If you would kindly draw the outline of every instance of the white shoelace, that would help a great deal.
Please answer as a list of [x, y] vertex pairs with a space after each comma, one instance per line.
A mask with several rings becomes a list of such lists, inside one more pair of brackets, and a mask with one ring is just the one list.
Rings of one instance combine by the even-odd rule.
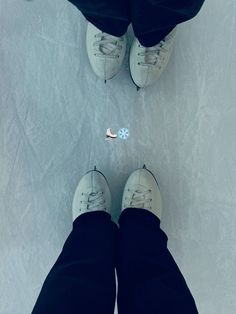
[[149, 198], [149, 194], [151, 193], [151, 190], [147, 189], [149, 190], [128, 189], [128, 192], [130, 192], [130, 196], [126, 197], [125, 198], [125, 202], [126, 200], [129, 202], [125, 203], [125, 205], [126, 208], [131, 207], [140, 208], [151, 209], [150, 202], [151, 204], [152, 199]]
[[96, 34], [95, 37], [99, 39], [98, 40], [94, 42], [94, 48], [95, 46], [97, 51], [95, 54], [96, 56], [101, 57], [118, 58], [122, 47], [119, 43], [124, 39], [117, 37], [116, 37], [106, 33], [101, 32], [101, 33]]
[[168, 52], [168, 50], [166, 47], [166, 42], [167, 41], [163, 40], [161, 42], [156, 45], [152, 47], [145, 47], [141, 45], [139, 47], [143, 48], [144, 50], [143, 52], [139, 53], [139, 56], [143, 56], [144, 57], [144, 61], [139, 63], [141, 65], [145, 65], [143, 66], [150, 65], [156, 65], [158, 61], [158, 59], [162, 59], [164, 54]]
[[81, 204], [86, 205], [84, 206], [86, 207], [81, 209], [85, 209], [89, 211], [96, 210], [106, 210], [105, 205], [104, 207], [105, 201], [105, 200], [103, 196], [104, 193], [101, 191], [97, 191], [93, 192], [87, 193], [82, 193], [83, 196], [84, 194], [85, 200], [81, 201]]

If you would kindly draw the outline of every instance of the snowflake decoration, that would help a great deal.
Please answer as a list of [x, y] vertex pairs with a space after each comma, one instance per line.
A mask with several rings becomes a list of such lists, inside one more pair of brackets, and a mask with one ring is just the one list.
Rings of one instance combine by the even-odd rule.
[[129, 130], [126, 128], [121, 128], [120, 130], [119, 128], [118, 135], [120, 139], [122, 139], [126, 140], [129, 136]]

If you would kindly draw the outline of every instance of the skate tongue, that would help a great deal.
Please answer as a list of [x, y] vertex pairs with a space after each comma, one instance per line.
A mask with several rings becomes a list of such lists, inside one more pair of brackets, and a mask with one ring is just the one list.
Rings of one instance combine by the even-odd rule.
[[155, 45], [154, 47], [152, 47], [146, 48], [145, 55], [145, 62], [146, 64], [150, 64], [151, 65], [155, 63], [157, 59], [157, 49]]
[[102, 44], [102, 42], [99, 48], [99, 49], [103, 54], [108, 55], [112, 54], [116, 48], [116, 43], [106, 43]]

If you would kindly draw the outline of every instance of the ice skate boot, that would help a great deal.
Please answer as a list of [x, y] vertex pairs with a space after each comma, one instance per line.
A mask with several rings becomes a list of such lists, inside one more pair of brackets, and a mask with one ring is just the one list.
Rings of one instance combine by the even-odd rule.
[[176, 32], [176, 28], [174, 28], [167, 36], [156, 45], [151, 47], [145, 47], [141, 45], [137, 38], [133, 42], [130, 53], [130, 59], [129, 61], [131, 78], [137, 87], [139, 89], [150, 85], [157, 81], [165, 69], [168, 63], [171, 54], [173, 49], [173, 45]]
[[161, 196], [158, 184], [154, 176], [145, 166], [140, 169], [135, 170], [129, 177], [126, 183], [123, 194], [122, 203], [122, 211], [127, 208], [136, 208], [145, 209], [151, 212], [156, 215], [161, 220], [162, 205]]
[[123, 62], [126, 50], [127, 40], [125, 35], [121, 37], [116, 37], [109, 34], [103, 32], [96, 27], [92, 24], [88, 23], [87, 29], [86, 40], [86, 44], [88, 57], [93, 70], [97, 76], [106, 81], [114, 77], [118, 72]]
[[105, 177], [101, 172], [97, 171], [95, 166], [95, 169], [86, 173], [82, 178], [79, 183], [76, 189], [74, 196], [72, 208], [73, 214], [73, 221], [82, 214], [93, 211], [105, 211], [111, 214], [111, 195], [109, 187], [107, 181]]

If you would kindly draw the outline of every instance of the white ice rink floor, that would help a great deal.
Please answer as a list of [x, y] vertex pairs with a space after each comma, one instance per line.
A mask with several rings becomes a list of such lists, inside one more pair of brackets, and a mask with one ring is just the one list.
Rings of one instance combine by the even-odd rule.
[[[0, 314], [27, 314], [31, 312], [46, 275], [55, 261], [72, 226], [71, 204], [74, 191], [81, 176], [95, 165], [105, 174], [111, 186], [115, 215], [119, 212], [123, 185], [131, 172], [145, 163], [158, 177], [164, 203], [162, 225], [169, 238], [169, 248], [184, 275], [196, 301], [200, 314], [236, 314], [236, 96], [236, 4], [234, 0], [219, 1], [207, 0], [198, 17], [179, 27], [173, 56], [166, 71], [156, 85], [137, 92], [128, 74], [128, 53], [124, 65], [118, 76], [106, 84], [94, 75], [89, 65], [85, 49], [85, 21], [77, 9], [65, 0], [49, 1], [0, 0]], [[122, 127], [129, 128], [130, 136], [127, 140], [105, 141], [105, 132], [110, 126], [115, 132]]]

